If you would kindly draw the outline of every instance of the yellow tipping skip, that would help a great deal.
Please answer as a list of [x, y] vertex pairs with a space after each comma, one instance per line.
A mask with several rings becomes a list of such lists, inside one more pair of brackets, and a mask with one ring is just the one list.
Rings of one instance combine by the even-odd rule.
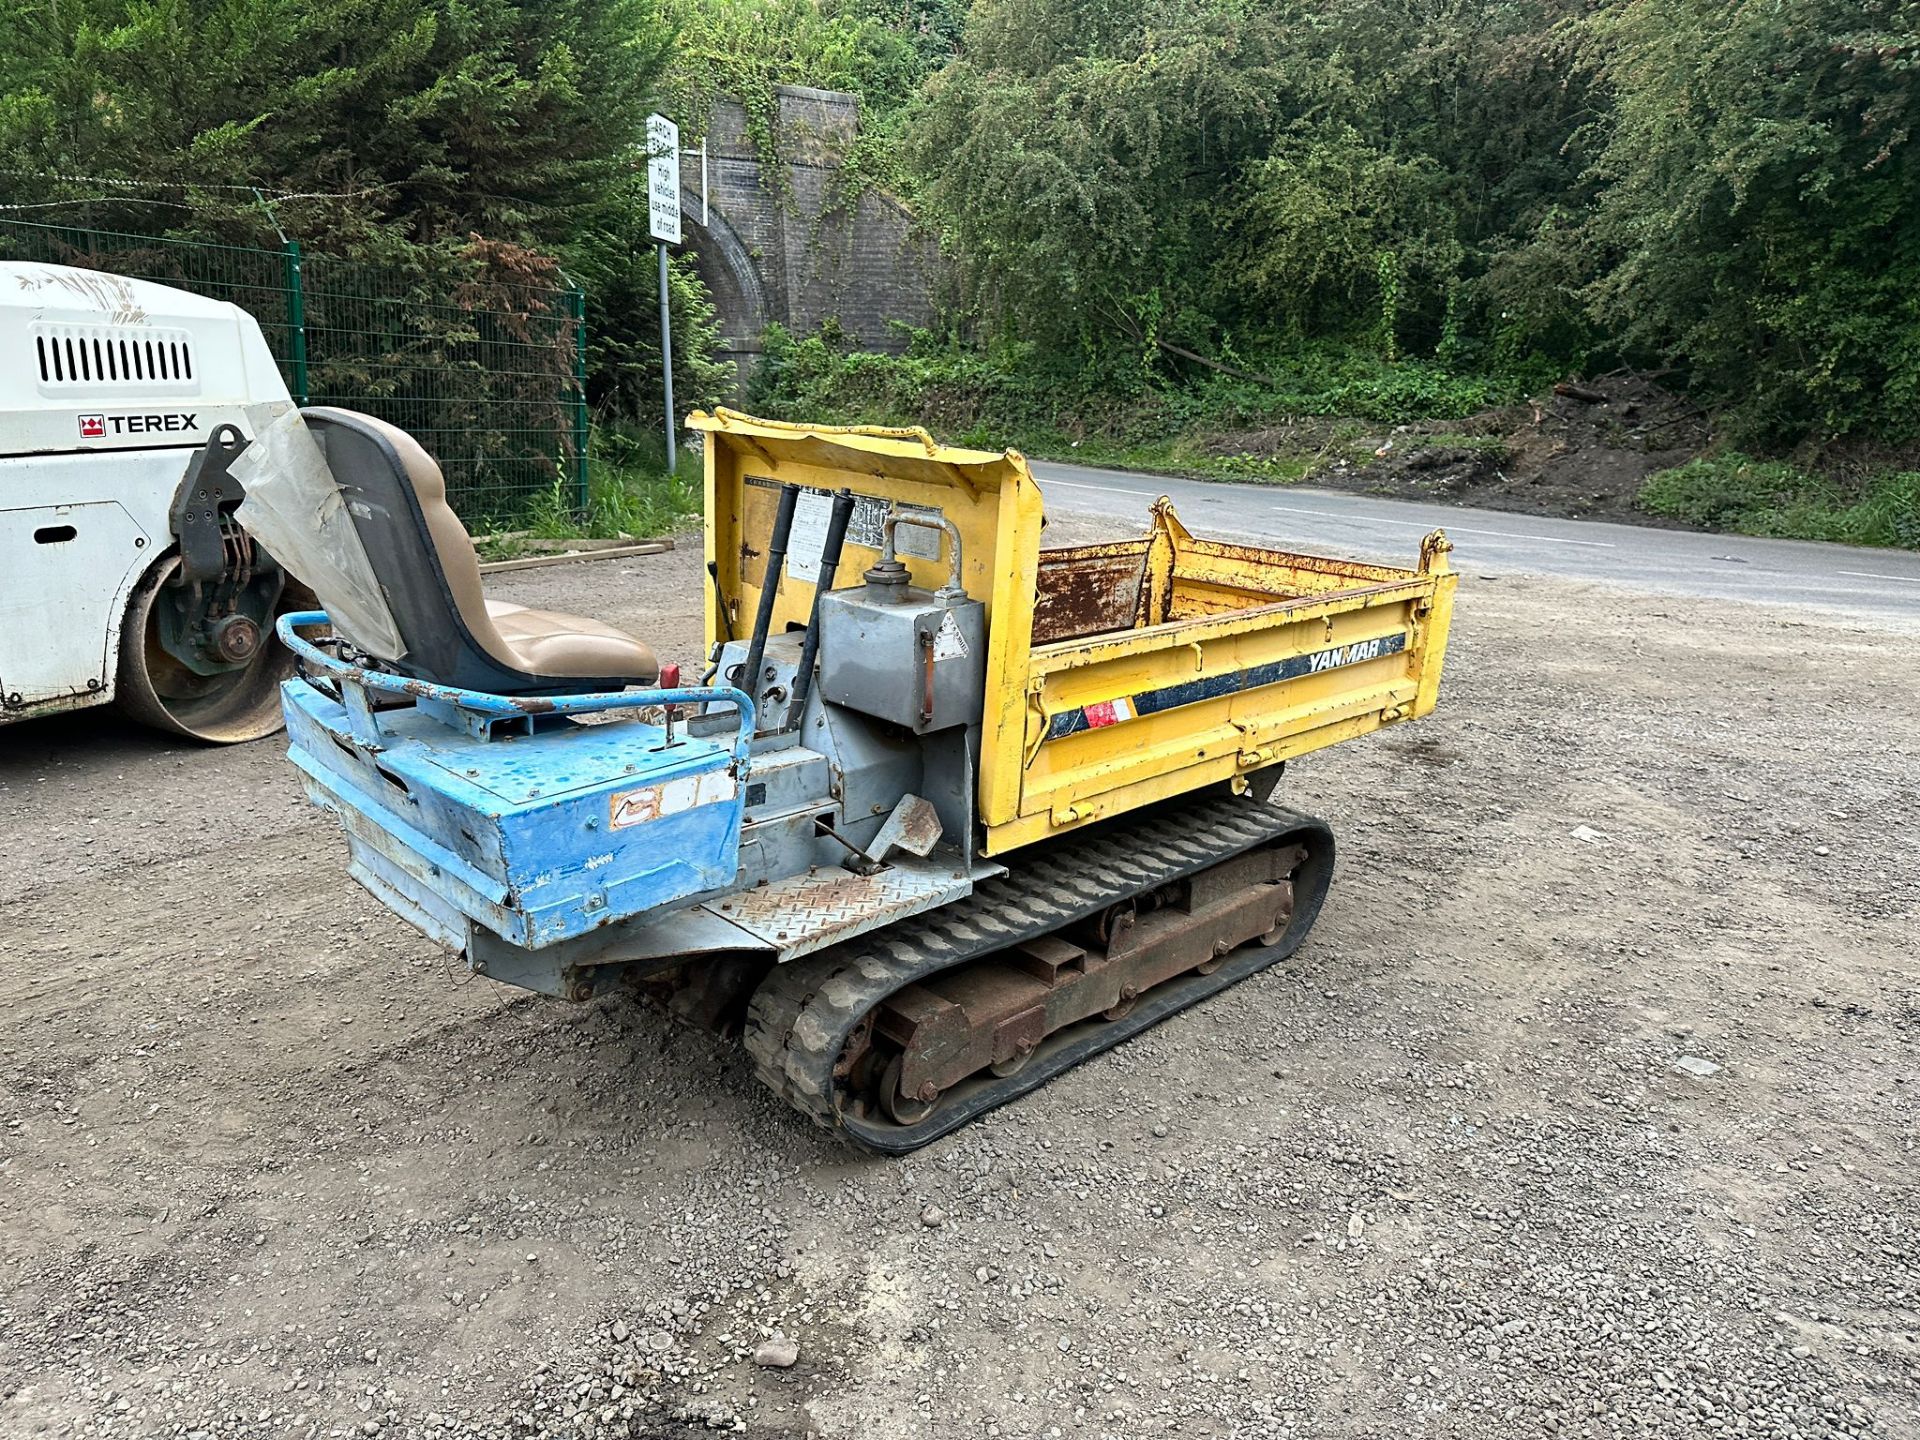
[[[1001, 853], [1098, 819], [1222, 781], [1244, 790], [1250, 772], [1427, 712], [1436, 704], [1457, 576], [1447, 560], [1453, 546], [1439, 530], [1424, 538], [1415, 569], [1381, 566], [1195, 538], [1162, 496], [1144, 537], [1095, 545], [1041, 550], [1042, 496], [1023, 456], [940, 446], [924, 430], [812, 426], [760, 420], [723, 409], [688, 421], [706, 435], [706, 558], [712, 582], [705, 604], [708, 643], [744, 632], [755, 610], [779, 486], [791, 482], [826, 492], [849, 488], [869, 502], [857, 510], [838, 575], [851, 584], [879, 553], [878, 521], [890, 506], [937, 511], [960, 530], [967, 592], [988, 606], [988, 655], [978, 799], [986, 855]], [[813, 587], [789, 565], [776, 598], [774, 632], [807, 620]], [[944, 584], [948, 560], [922, 544], [923, 554], [902, 554], [918, 587]]]

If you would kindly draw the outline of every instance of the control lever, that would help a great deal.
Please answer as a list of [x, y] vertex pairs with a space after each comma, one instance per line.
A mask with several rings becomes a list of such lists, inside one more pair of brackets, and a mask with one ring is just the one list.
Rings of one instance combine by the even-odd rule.
[[828, 527], [821, 552], [812, 605], [793, 689], [793, 694], [783, 725], [783, 730], [796, 728], [803, 722], [806, 704], [812, 684], [820, 641], [820, 616], [822, 599], [831, 589], [856, 501], [851, 489], [842, 489], [834, 495]]

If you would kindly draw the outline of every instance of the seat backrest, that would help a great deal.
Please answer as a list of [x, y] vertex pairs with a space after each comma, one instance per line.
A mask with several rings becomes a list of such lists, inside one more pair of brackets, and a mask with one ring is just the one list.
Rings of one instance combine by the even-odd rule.
[[301, 413], [324, 453], [407, 649], [404, 657], [389, 666], [415, 678], [461, 688], [508, 695], [581, 693], [621, 687], [621, 679], [541, 676], [524, 671], [488, 616], [477, 559], [467, 530], [446, 502], [445, 484], [437, 463], [407, 432], [371, 416], [332, 407], [310, 407]]

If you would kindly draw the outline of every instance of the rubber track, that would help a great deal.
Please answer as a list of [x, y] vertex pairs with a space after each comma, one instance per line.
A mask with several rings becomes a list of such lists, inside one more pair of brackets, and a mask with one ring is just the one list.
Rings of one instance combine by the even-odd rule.
[[[1033, 847], [1010, 858], [1011, 873], [983, 881], [966, 899], [776, 968], [752, 997], [743, 1038], [761, 1081], [815, 1123], [866, 1149], [891, 1155], [909, 1152], [1179, 1011], [1279, 961], [1296, 950], [1318, 915], [1331, 875], [1334, 839], [1324, 822], [1298, 812], [1237, 797], [1180, 801]], [[952, 1089], [927, 1119], [911, 1127], [842, 1113], [833, 1068], [855, 1026], [879, 1001], [905, 985], [1029, 938], [1049, 933], [1264, 844], [1302, 843], [1308, 855], [1296, 875], [1293, 913], [1284, 935], [1273, 946], [1244, 945], [1208, 976], [1191, 972], [1147, 991], [1123, 1020], [1083, 1022], [1052, 1035], [1022, 1070], [1001, 1080], [980, 1075]]]

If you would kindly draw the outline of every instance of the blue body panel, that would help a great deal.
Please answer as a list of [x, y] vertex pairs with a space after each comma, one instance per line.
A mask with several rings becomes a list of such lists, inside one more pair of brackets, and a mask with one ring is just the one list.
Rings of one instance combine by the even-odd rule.
[[733, 884], [745, 798], [735, 746], [678, 733], [670, 746], [661, 727], [635, 719], [585, 726], [558, 714], [527, 718], [526, 733], [486, 733], [447, 723], [442, 702], [423, 695], [408, 707], [379, 711], [375, 728], [321, 686], [297, 677], [281, 687], [292, 760], [303, 772], [311, 798], [340, 815], [350, 836], [354, 874], [377, 896], [431, 936], [459, 946], [469, 919], [516, 944], [532, 950]]

